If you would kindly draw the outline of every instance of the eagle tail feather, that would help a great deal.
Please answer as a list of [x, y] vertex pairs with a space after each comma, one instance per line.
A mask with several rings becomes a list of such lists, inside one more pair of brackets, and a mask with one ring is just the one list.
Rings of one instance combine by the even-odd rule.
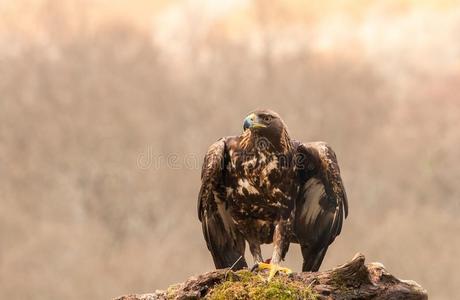
[[328, 246], [325, 247], [318, 250], [319, 249], [313, 249], [307, 245], [302, 245], [301, 248], [303, 259], [302, 271], [305, 272], [314, 272], [318, 271], [320, 267], [328, 248]]

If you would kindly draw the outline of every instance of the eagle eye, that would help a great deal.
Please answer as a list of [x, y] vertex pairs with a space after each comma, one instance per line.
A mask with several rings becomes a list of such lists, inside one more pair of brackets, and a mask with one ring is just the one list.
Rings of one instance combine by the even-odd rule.
[[263, 120], [266, 122], [270, 122], [272, 120], [272, 116], [268, 115], [267, 115], [263, 117]]

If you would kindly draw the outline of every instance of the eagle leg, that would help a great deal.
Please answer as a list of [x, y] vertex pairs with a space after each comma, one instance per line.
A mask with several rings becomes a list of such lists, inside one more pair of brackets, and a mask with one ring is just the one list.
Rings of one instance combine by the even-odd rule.
[[[250, 251], [252, 255], [254, 260], [254, 264], [252, 268], [251, 267], [251, 272], [255, 272], [255, 271], [260, 269], [260, 265], [263, 261], [260, 244], [258, 241], [249, 241], [249, 243]], [[257, 275], [259, 276], [261, 280], [265, 280], [264, 279], [261, 275]]]
[[249, 242], [250, 251], [253, 257], [254, 261], [254, 262], [256, 265], [260, 262], [263, 262], [263, 259], [261, 251], [260, 243], [256, 242]]
[[252, 268], [251, 267], [251, 272], [253, 272], [259, 269], [259, 263], [263, 262], [263, 259], [261, 251], [260, 243], [255, 241], [250, 241], [249, 243], [250, 251], [252, 255], [254, 260], [254, 264]]
[[287, 237], [287, 221], [281, 221], [276, 225], [273, 238], [274, 248], [273, 254], [270, 263], [261, 262], [257, 263], [257, 268], [261, 270], [265, 269], [270, 271], [267, 281], [271, 281], [275, 275], [279, 272], [285, 273], [287, 275], [292, 273], [292, 270], [280, 266], [279, 263], [283, 260], [286, 253], [289, 245], [289, 241]]

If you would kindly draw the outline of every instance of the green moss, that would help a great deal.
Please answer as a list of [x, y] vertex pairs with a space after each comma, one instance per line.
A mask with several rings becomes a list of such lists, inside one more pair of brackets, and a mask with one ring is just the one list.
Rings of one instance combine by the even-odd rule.
[[228, 300], [232, 299], [243, 300], [254, 299], [252, 300], [275, 299], [285, 300], [306, 299], [313, 300], [317, 298], [315, 294], [309, 288], [305, 287], [303, 283], [294, 281], [287, 276], [279, 274], [270, 282], [266, 282], [266, 280], [259, 275], [244, 270], [234, 273], [230, 273], [226, 280], [212, 288], [210, 292], [207, 294], [206, 299], [211, 300]]

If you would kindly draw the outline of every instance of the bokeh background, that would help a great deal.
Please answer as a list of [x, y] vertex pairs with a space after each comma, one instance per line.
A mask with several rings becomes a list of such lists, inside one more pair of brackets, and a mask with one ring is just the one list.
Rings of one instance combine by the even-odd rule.
[[[380, 261], [397, 277], [415, 280], [428, 289], [431, 299], [455, 299], [458, 295], [459, 276], [460, 188], [460, 4], [456, 1], [314, 1], [280, 0], [236, 1], [0, 0], [0, 299], [109, 299], [120, 294], [150, 292], [214, 268], [204, 242], [196, 211], [200, 166], [206, 148], [221, 136], [240, 134], [244, 116], [256, 107], [272, 108], [283, 116], [293, 137], [306, 141], [325, 140], [336, 150], [349, 197], [350, 212], [342, 234], [329, 250], [322, 269], [333, 267], [352, 258], [357, 251], [365, 254], [368, 261]], [[299, 271], [302, 259], [297, 245], [291, 247], [286, 264]]]

